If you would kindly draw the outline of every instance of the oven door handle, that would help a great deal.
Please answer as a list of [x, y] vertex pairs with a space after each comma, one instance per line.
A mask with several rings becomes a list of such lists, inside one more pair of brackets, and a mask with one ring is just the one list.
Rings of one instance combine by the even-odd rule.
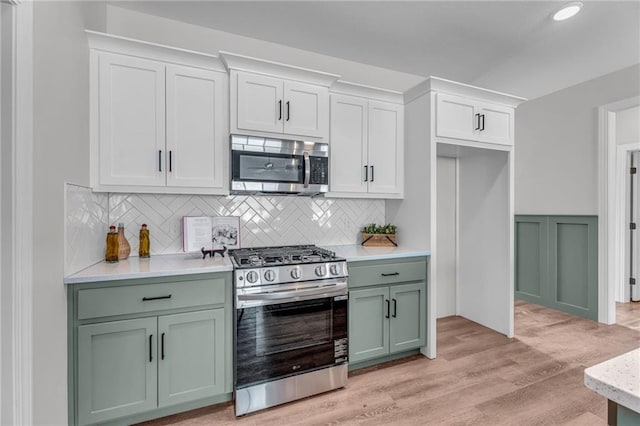
[[310, 179], [310, 162], [309, 153], [305, 151], [303, 154], [304, 162], [304, 180], [303, 185], [304, 189], [309, 187]]
[[265, 293], [243, 294], [237, 295], [238, 301], [258, 301], [263, 300], [268, 301], [292, 299], [303, 296], [322, 295], [330, 296], [346, 294], [346, 283], [332, 283], [304, 289], [276, 291]]

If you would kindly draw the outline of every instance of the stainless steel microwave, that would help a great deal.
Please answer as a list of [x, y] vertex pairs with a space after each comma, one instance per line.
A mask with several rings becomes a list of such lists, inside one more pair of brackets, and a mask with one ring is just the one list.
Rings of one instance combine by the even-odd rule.
[[328, 192], [329, 171], [328, 160], [328, 144], [313, 142], [275, 139], [240, 135], [231, 135], [231, 193], [270, 193], [312, 195]]

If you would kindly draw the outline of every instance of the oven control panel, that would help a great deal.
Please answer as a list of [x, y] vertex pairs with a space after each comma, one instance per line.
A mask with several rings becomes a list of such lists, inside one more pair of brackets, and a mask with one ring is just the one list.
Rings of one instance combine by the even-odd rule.
[[234, 274], [236, 287], [260, 286], [274, 284], [280, 284], [293, 282], [346, 277], [348, 273], [346, 260], [331, 262], [307, 264], [286, 265], [270, 267], [261, 267], [249, 269], [235, 269]]

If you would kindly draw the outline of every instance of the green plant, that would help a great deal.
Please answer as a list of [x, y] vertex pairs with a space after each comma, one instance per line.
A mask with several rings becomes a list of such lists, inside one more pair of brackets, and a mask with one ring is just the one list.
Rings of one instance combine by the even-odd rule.
[[397, 226], [392, 224], [381, 225], [379, 226], [374, 223], [367, 225], [363, 228], [362, 232], [370, 234], [396, 234]]

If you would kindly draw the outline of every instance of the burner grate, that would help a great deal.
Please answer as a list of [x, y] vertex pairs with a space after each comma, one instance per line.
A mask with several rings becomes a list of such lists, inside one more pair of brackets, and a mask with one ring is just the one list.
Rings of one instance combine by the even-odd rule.
[[300, 245], [298, 246], [266, 247], [252, 248], [247, 248], [231, 250], [229, 251], [239, 268], [244, 268], [264, 266], [272, 266], [292, 264], [314, 263], [338, 260], [334, 252], [312, 245]]

